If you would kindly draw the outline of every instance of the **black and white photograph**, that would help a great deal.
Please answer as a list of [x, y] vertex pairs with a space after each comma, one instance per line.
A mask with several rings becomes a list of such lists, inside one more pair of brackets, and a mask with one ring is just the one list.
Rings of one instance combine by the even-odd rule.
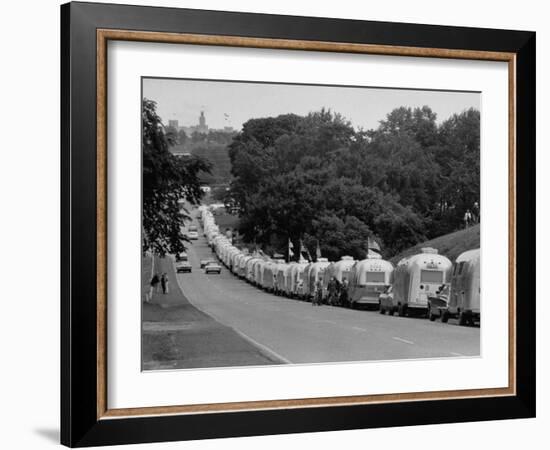
[[480, 284], [480, 120], [481, 98], [480, 92], [256, 82], [142, 77], [142, 296], [141, 351], [143, 371], [276, 365], [480, 357], [481, 297]]
[[466, 0], [447, 9], [437, 0], [366, 2], [344, 0], [336, 2], [224, 0], [84, 0], [5, 2], [2, 26], [3, 58], [2, 223], [4, 284], [2, 318], [2, 428], [0, 448], [11, 450], [108, 447], [145, 450], [365, 450], [462, 450], [466, 447], [507, 450], [547, 448], [550, 423], [550, 327], [545, 324], [550, 311], [544, 280], [550, 270], [550, 175], [550, 134], [543, 131], [550, 121], [548, 6], [543, 2], [494, 3]]

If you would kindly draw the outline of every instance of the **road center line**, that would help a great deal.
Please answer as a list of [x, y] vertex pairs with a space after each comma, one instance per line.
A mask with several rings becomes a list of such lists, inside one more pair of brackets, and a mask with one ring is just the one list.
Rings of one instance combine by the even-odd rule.
[[367, 331], [367, 329], [355, 326], [352, 326], [354, 327], [350, 327], [354, 330], [359, 331], [363, 331], [361, 332]]
[[414, 342], [398, 337], [392, 337], [393, 339], [410, 345], [414, 345]]

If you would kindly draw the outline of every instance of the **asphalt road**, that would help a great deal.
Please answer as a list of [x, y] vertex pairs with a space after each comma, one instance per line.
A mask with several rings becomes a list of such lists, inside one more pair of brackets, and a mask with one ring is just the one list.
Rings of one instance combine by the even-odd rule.
[[[155, 272], [160, 273], [166, 272], [171, 282], [167, 293], [155, 292], [150, 300], [142, 304], [142, 370], [160, 370], [257, 365], [281, 364], [280, 360], [267, 353], [231, 328], [220, 323], [191, 305], [174, 282], [176, 275], [174, 271], [172, 258], [155, 257]], [[152, 270], [149, 263], [148, 268], [147, 280]]]
[[315, 307], [305, 302], [272, 295], [252, 286], [235, 276], [223, 266], [221, 275], [212, 274], [206, 275], [200, 268], [200, 260], [215, 256], [201, 234], [199, 240], [188, 246], [189, 260], [193, 267], [193, 273], [177, 274], [179, 285], [190, 303], [223, 324], [232, 328], [266, 353], [284, 363], [308, 363], [453, 357], [476, 356], [480, 355], [480, 329], [476, 327], [461, 327], [451, 323], [430, 322], [426, 319], [382, 315], [377, 311], [354, 310], [328, 306]]

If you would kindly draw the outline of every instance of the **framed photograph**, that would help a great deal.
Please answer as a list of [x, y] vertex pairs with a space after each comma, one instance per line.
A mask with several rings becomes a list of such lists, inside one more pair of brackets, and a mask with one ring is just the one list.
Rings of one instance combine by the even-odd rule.
[[71, 2], [61, 7], [62, 220], [61, 443], [72, 447], [534, 417], [535, 406], [535, 33], [530, 32]]

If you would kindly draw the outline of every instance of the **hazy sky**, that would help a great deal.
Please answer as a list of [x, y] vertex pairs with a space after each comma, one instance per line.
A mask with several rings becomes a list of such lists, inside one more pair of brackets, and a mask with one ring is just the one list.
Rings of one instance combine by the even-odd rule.
[[144, 78], [143, 83], [143, 96], [157, 102], [157, 111], [165, 124], [170, 120], [178, 120], [180, 126], [197, 125], [200, 111], [204, 109], [207, 125], [211, 128], [222, 128], [229, 125], [240, 131], [243, 123], [252, 118], [266, 117], [289, 113], [304, 115], [312, 111], [317, 111], [324, 107], [339, 113], [352, 122], [354, 128], [375, 129], [391, 110], [400, 106], [419, 107], [427, 105], [437, 114], [438, 123], [470, 107], [480, 108], [480, 93], [473, 93], [349, 87], [274, 84], [246, 82], [211, 81]]

